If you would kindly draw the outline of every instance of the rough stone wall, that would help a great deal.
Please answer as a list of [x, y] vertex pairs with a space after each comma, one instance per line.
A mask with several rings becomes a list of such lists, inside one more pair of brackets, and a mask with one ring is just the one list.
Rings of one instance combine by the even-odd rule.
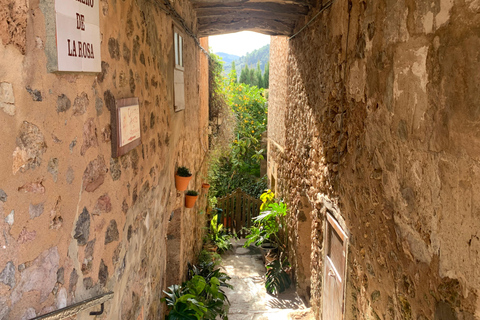
[[[425, 2], [386, 0], [382, 1], [337, 1], [300, 34], [290, 41], [284, 53], [288, 60], [288, 106], [285, 119], [286, 145], [278, 173], [291, 208], [292, 264], [296, 265], [306, 246], [298, 241], [301, 214], [310, 214], [311, 224], [311, 303], [320, 315], [322, 302], [323, 236], [324, 215], [327, 210], [324, 199], [331, 199], [345, 221], [350, 237], [348, 257], [345, 319], [480, 319], [479, 227], [480, 197], [477, 191], [480, 186], [478, 100], [480, 81], [478, 76], [480, 40], [480, 1], [459, 1], [438, 0]], [[306, 197], [312, 210], [304, 211]], [[317, 13], [313, 9], [306, 22]]]
[[282, 147], [285, 145], [285, 114], [287, 98], [287, 68], [288, 64], [287, 57], [284, 53], [288, 47], [288, 37], [271, 37], [271, 41], [270, 62], [271, 66], [270, 71], [271, 77], [276, 80], [270, 85], [268, 106], [269, 110], [268, 119], [268, 139], [273, 141]]
[[[207, 146], [208, 84], [208, 60], [186, 33], [184, 39], [186, 110], [177, 113], [173, 112], [173, 21], [157, 1], [137, 0], [100, 0], [100, 19], [102, 46], [102, 72], [98, 74], [47, 74], [46, 31], [46, 0], [0, 0], [0, 165], [0, 319], [28, 319], [109, 291], [115, 291], [114, 299], [107, 303], [103, 319], [161, 319], [164, 312], [160, 299], [167, 282], [167, 252], [175, 249], [168, 246], [167, 234], [173, 211], [179, 216], [180, 228], [170, 236], [177, 239], [179, 268], [175, 270], [178, 281], [184, 276], [187, 261], [193, 261], [201, 246], [201, 237], [204, 215], [198, 213], [205, 204], [205, 198], [200, 196], [194, 209], [184, 209], [184, 195], [175, 190], [174, 175], [176, 166], [188, 166], [195, 175], [188, 187], [199, 191], [206, 169], [204, 160]], [[142, 145], [118, 159], [111, 157], [111, 115], [117, 98], [139, 97], [142, 138]], [[195, 16], [189, 1], [179, 0], [174, 5], [189, 27], [195, 30]], [[90, 319], [89, 310], [79, 315], [79, 319]], [[203, 39], [204, 48], [209, 44]]]

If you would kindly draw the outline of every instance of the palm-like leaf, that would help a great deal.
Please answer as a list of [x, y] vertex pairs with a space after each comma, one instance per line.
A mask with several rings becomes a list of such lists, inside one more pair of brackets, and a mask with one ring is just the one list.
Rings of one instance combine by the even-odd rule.
[[[274, 260], [274, 261], [267, 265], [267, 269], [265, 286], [268, 293], [273, 294], [278, 294], [284, 291], [291, 286], [291, 281], [290, 276], [286, 273], [284, 269], [284, 265], [278, 260]], [[289, 264], [286, 261], [285, 264]]]

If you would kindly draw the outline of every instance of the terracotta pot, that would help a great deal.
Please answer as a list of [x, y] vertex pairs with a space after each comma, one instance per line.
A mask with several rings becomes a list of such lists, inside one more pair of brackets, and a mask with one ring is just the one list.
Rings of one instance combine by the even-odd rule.
[[198, 197], [198, 195], [196, 196], [186, 195], [185, 198], [185, 207], [188, 208], [193, 208]]
[[183, 177], [176, 174], [175, 177], [175, 181], [176, 189], [179, 191], [184, 191], [187, 189], [189, 182], [192, 178], [192, 176], [188, 177]]
[[205, 188], [207, 192], [210, 187], [210, 184], [206, 183], [202, 183], [202, 187], [204, 190]]

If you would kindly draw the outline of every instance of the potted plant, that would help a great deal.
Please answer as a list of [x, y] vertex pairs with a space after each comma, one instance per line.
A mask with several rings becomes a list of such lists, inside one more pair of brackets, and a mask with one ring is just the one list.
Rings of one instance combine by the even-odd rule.
[[287, 206], [284, 202], [275, 200], [274, 193], [269, 190], [262, 194], [260, 198], [262, 201], [261, 209], [261, 214], [253, 219], [254, 226], [250, 227], [248, 236], [244, 246], [247, 247], [251, 244], [261, 246], [267, 270], [265, 285], [266, 290], [270, 294], [277, 294], [282, 292], [291, 285], [290, 274], [290, 265], [286, 256], [288, 245], [288, 226], [286, 223]]
[[192, 208], [195, 204], [196, 201], [198, 197], [198, 192], [193, 190], [188, 190], [185, 197], [185, 207], [188, 208]]
[[192, 175], [190, 171], [187, 167], [182, 166], [177, 169], [177, 171], [175, 175], [175, 181], [176, 189], [179, 191], [184, 191], [187, 189], [190, 179], [191, 181]]

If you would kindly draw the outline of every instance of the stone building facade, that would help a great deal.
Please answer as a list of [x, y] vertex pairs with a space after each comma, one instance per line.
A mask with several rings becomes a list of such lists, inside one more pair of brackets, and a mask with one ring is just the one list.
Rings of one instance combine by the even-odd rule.
[[[478, 232], [480, 228], [480, 146], [479, 102], [480, 2], [476, 0], [400, 1], [395, 0], [363, 1], [321, 1], [297, 27], [297, 31], [319, 13], [315, 20], [293, 38], [272, 37], [269, 113], [269, 175], [279, 195], [287, 200], [290, 210], [291, 259], [300, 292], [312, 305], [318, 315], [328, 312], [324, 307], [332, 301], [328, 277], [336, 275], [325, 265], [336, 258], [328, 252], [335, 241], [325, 230], [327, 226], [335, 224], [345, 232], [346, 251], [337, 259], [347, 261], [342, 299], [345, 319], [480, 319], [480, 244]], [[326, 222], [327, 214], [335, 222]]]
[[[194, 174], [188, 188], [199, 191], [206, 168], [208, 109], [208, 58], [191, 35], [196, 33], [196, 17], [190, 1], [180, 0], [173, 3], [142, 0], [100, 0], [101, 73], [51, 73], [46, 70], [51, 58], [52, 41], [47, 35], [52, 25], [52, 0], [0, 0], [0, 233], [0, 319], [28, 319], [110, 291], [114, 292], [114, 298], [106, 304], [103, 319], [161, 319], [164, 312], [160, 299], [166, 285], [181, 281], [186, 271], [186, 263], [194, 260], [200, 249], [204, 218], [200, 209], [205, 206], [206, 197], [200, 197], [194, 209], [184, 209], [184, 194], [175, 190], [174, 174], [177, 166], [188, 166]], [[121, 157], [112, 156], [112, 117], [117, 99], [139, 97], [142, 144]], [[183, 36], [185, 107], [184, 111], [174, 112], [174, 24]], [[90, 318], [88, 310], [80, 314], [79, 319]], [[208, 48], [207, 40], [201, 40], [201, 46]]]

